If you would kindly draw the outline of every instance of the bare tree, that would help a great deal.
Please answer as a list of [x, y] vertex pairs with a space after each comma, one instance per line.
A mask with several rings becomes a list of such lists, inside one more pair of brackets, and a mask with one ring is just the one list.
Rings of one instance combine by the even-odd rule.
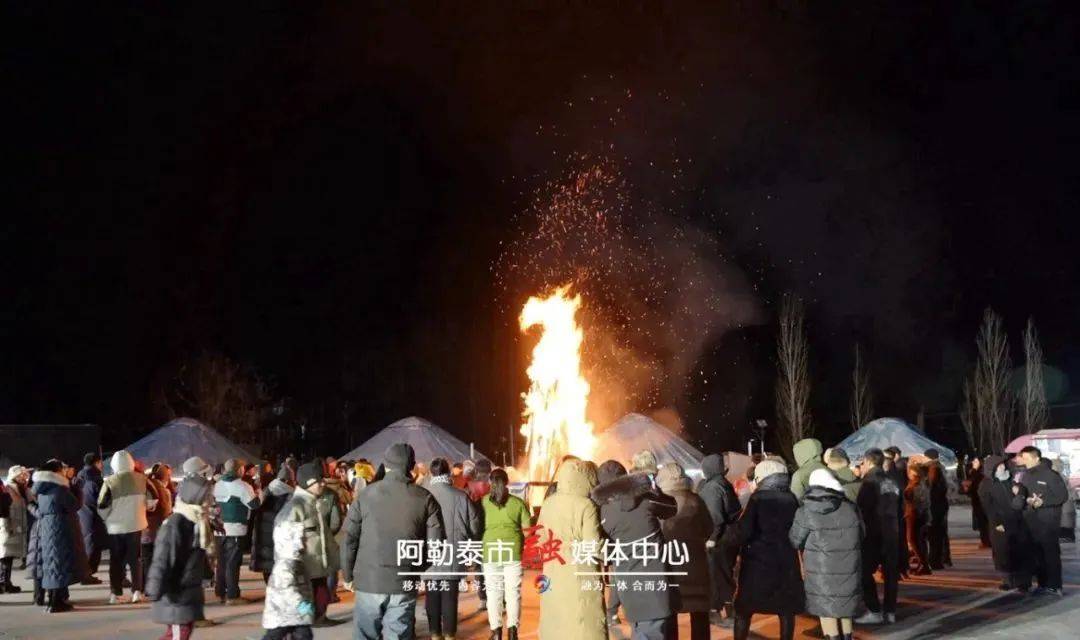
[[977, 340], [978, 359], [972, 379], [965, 392], [970, 398], [971, 427], [965, 424], [965, 428], [970, 428], [973, 434], [969, 438], [981, 453], [988, 452], [1001, 453], [1012, 435], [1012, 400], [1008, 385], [1008, 375], [1010, 367], [1009, 347], [1000, 316], [988, 308], [985, 313]]
[[778, 377], [776, 389], [776, 399], [778, 419], [778, 437], [783, 451], [790, 455], [795, 442], [811, 435], [813, 429], [809, 405], [810, 384], [808, 366], [808, 343], [805, 331], [805, 312], [802, 302], [789, 293], [784, 295], [780, 310], [777, 348], [778, 364]]
[[1049, 413], [1043, 375], [1043, 356], [1036, 329], [1032, 318], [1029, 318], [1024, 335], [1025, 365], [1025, 378], [1022, 401], [1022, 427], [1026, 433], [1034, 433], [1047, 427], [1049, 420]]
[[253, 442], [271, 407], [271, 399], [267, 386], [254, 371], [235, 362], [224, 355], [208, 352], [203, 352], [182, 365], [160, 397], [165, 409], [172, 417], [189, 416], [202, 421], [240, 442]]
[[869, 372], [863, 360], [860, 345], [856, 343], [854, 354], [855, 359], [852, 377], [853, 389], [851, 404], [851, 426], [854, 432], [868, 423], [873, 417], [873, 400], [870, 385]]
[[963, 381], [963, 398], [960, 410], [960, 418], [970, 446], [975, 452], [985, 452], [982, 432], [979, 428], [977, 404], [973, 381], [970, 377]]

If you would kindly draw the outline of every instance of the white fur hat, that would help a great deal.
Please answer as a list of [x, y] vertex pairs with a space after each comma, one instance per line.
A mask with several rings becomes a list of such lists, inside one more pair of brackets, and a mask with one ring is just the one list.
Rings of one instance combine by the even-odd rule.
[[809, 475], [808, 486], [819, 486], [839, 492], [843, 491], [842, 485], [830, 470], [826, 469], [816, 469]]

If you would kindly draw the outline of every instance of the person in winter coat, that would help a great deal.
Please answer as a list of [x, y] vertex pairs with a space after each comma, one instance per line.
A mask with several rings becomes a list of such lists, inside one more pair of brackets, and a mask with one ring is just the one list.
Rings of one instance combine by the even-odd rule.
[[150, 472], [146, 475], [148, 486], [155, 496], [157, 504], [156, 508], [147, 512], [148, 527], [142, 531], [141, 544], [142, 573], [144, 580], [150, 568], [154, 553], [154, 547], [158, 531], [165, 520], [172, 514], [173, 506], [173, 499], [171, 489], [171, 471], [168, 465], [160, 462], [152, 466]]
[[326, 521], [325, 525], [331, 533], [330, 545], [328, 549], [328, 557], [330, 561], [327, 578], [327, 588], [331, 604], [341, 601], [337, 595], [338, 578], [340, 569], [340, 548], [339, 539], [343, 536], [341, 532], [347, 510], [352, 502], [352, 496], [345, 480], [338, 476], [333, 466], [326, 464], [324, 468], [324, 490], [318, 498], [320, 512]]
[[862, 525], [856, 505], [844, 495], [843, 487], [834, 475], [824, 470], [816, 470], [811, 475], [808, 489], [795, 516], [789, 537], [793, 547], [803, 550], [804, 583], [807, 613], [818, 616], [825, 636], [832, 640], [852, 640], [852, 618], [862, 611], [861, 556]]
[[31, 543], [32, 559], [28, 566], [31, 577], [40, 582], [40, 586], [44, 593], [46, 611], [53, 613], [68, 611], [72, 609], [69, 599], [68, 587], [81, 581], [86, 570], [85, 559], [78, 556], [80, 548], [77, 519], [78, 501], [71, 491], [69, 480], [62, 474], [63, 464], [56, 460], [50, 460], [33, 474], [34, 509], [38, 512]]
[[927, 465], [927, 480], [930, 490], [930, 520], [928, 533], [930, 569], [941, 570], [947, 565], [951, 565], [951, 555], [949, 551], [948, 520], [949, 503], [948, 498], [948, 483], [944, 468], [939, 461], [939, 452], [935, 449], [929, 449], [923, 454], [931, 460]]
[[979, 494], [979, 487], [985, 478], [981, 458], [975, 457], [969, 463], [962, 486], [967, 487], [965, 492], [971, 501], [972, 515], [972, 529], [979, 532], [980, 540], [980, 548], [987, 548], [991, 547], [988, 519]]
[[1031, 587], [1031, 568], [1028, 559], [1031, 542], [1023, 521], [1022, 512], [1025, 496], [1013, 494], [1013, 476], [1003, 457], [997, 456], [987, 456], [984, 467], [990, 475], [978, 485], [979, 497], [987, 516], [994, 567], [1005, 576], [999, 588], [1006, 590], [1015, 589], [1026, 593]]
[[[453, 486], [449, 461], [436, 457], [430, 464], [431, 477], [427, 488], [439, 505], [446, 539], [453, 550], [460, 550], [467, 541], [479, 540], [483, 533], [481, 516], [477, 505], [471, 501], [465, 492]], [[436, 580], [445, 581], [437, 592], [429, 591], [425, 600], [429, 629], [433, 640], [453, 640], [457, 633], [457, 613], [459, 576], [444, 576], [433, 576]], [[464, 567], [459, 554], [454, 552], [448, 562], [432, 567], [438, 572], [464, 572]]]
[[663, 538], [669, 544], [677, 544], [687, 552], [680, 566], [672, 566], [673, 570], [686, 571], [687, 575], [680, 577], [673, 593], [680, 613], [689, 613], [691, 625], [690, 640], [708, 640], [710, 636], [709, 612], [711, 608], [711, 592], [709, 566], [706, 553], [706, 541], [710, 539], [715, 530], [709, 511], [703, 500], [693, 492], [691, 481], [679, 464], [667, 463], [657, 473], [657, 485], [663, 493], [675, 499], [677, 507], [676, 514], [662, 521]]
[[156, 507], [156, 497], [148, 486], [146, 478], [143, 474], [135, 472], [134, 460], [128, 451], [116, 451], [111, 460], [112, 475], [105, 479], [97, 501], [98, 510], [104, 520], [110, 541], [110, 555], [109, 578], [111, 592], [109, 602], [116, 605], [123, 593], [123, 582], [126, 568], [130, 571], [133, 603], [141, 599], [142, 572], [141, 549], [141, 532], [148, 527], [147, 510]]
[[790, 477], [784, 464], [771, 460], [764, 460], [755, 467], [755, 488], [742, 515], [735, 526], [735, 541], [739, 548], [740, 557], [739, 580], [734, 602], [735, 616], [734, 639], [746, 640], [749, 635], [752, 617], [755, 613], [770, 613], [780, 617], [780, 640], [792, 640], [795, 627], [795, 616], [804, 610], [804, 591], [797, 553], [789, 541], [789, 533], [799, 504], [790, 488]]
[[250, 569], [263, 575], [264, 582], [268, 580], [274, 565], [274, 540], [273, 536], [275, 520], [282, 507], [292, 498], [293, 488], [289, 483], [291, 475], [287, 467], [283, 466], [276, 477], [269, 482], [264, 491], [262, 501], [253, 514]]
[[341, 564], [346, 588], [354, 590], [354, 637], [363, 640], [380, 640], [384, 631], [393, 637], [412, 638], [415, 634], [415, 608], [417, 597], [416, 591], [406, 591], [401, 571], [423, 571], [428, 563], [426, 553], [422, 553], [418, 562], [403, 559], [400, 567], [398, 541], [445, 540], [439, 504], [427, 490], [412, 484], [410, 475], [415, 462], [415, 452], [409, 444], [399, 443], [390, 446], [384, 455], [384, 478], [366, 487], [351, 505], [345, 522], [345, 536], [341, 549]]
[[325, 614], [330, 602], [330, 596], [326, 580], [331, 568], [337, 563], [328, 556], [334, 546], [333, 535], [328, 526], [329, 519], [325, 513], [323, 505], [318, 499], [325, 488], [322, 463], [309, 462], [300, 466], [296, 472], [297, 484], [290, 499], [280, 510], [275, 520], [275, 529], [283, 522], [303, 522], [305, 534], [305, 549], [303, 555], [306, 573], [311, 581], [315, 608], [314, 626], [328, 626], [333, 623], [327, 619]]
[[711, 596], [711, 607], [730, 619], [732, 615], [730, 608], [735, 590], [735, 553], [729, 537], [725, 537], [739, 517], [742, 506], [731, 483], [726, 478], [727, 469], [722, 455], [710, 454], [703, 459], [701, 464], [704, 480], [698, 488], [698, 494], [708, 510], [713, 528], [706, 540], [706, 557], [710, 574]]
[[1061, 476], [1067, 487], [1067, 497], [1066, 501], [1062, 506], [1062, 513], [1060, 533], [1060, 541], [1070, 543], [1075, 542], [1076, 512], [1075, 500], [1073, 490], [1069, 485], [1068, 478], [1064, 475], [1061, 460], [1060, 458], [1052, 461], [1051, 466], [1053, 470]]
[[841, 448], [835, 447], [827, 450], [823, 456], [826, 465], [840, 484], [846, 498], [852, 502], [856, 502], [860, 486], [860, 480], [855, 475], [850, 466], [850, 460], [846, 452]]
[[152, 561], [146, 579], [146, 597], [152, 602], [151, 615], [153, 622], [167, 626], [160, 640], [188, 640], [191, 636], [195, 622], [204, 619], [204, 592], [202, 586], [207, 553], [214, 543], [208, 515], [203, 506], [210, 493], [210, 482], [199, 474], [192, 474], [181, 482], [172, 514], [163, 522], [156, 535]]
[[225, 462], [223, 476], [214, 484], [213, 497], [219, 507], [224, 528], [224, 536], [220, 536], [220, 549], [215, 578], [215, 594], [222, 603], [229, 605], [242, 604], [246, 602], [241, 596], [239, 581], [243, 552], [243, 545], [248, 532], [248, 525], [252, 511], [260, 505], [261, 499], [258, 493], [241, 476], [242, 466], [237, 459], [230, 459]]
[[[96, 573], [100, 566], [102, 551], [108, 546], [109, 540], [104, 521], [98, 512], [97, 503], [104, 481], [102, 476], [103, 462], [99, 454], [91, 452], [83, 457], [84, 466], [78, 473], [74, 486], [82, 499], [78, 515], [81, 532], [88, 557], [90, 573]], [[101, 583], [95, 577], [91, 583]]]
[[[895, 616], [899, 576], [898, 562], [902, 540], [900, 530], [900, 516], [902, 505], [901, 489], [883, 469], [884, 453], [877, 448], [866, 451], [862, 464], [862, 482], [857, 502], [864, 526], [865, 535], [862, 550], [862, 572], [863, 596], [868, 612], [854, 622], [861, 624], [895, 623]], [[884, 582], [884, 603], [879, 599], [874, 574], [880, 565]]]
[[489, 596], [488, 617], [492, 640], [501, 640], [504, 622], [502, 614], [505, 610], [505, 623], [508, 640], [517, 640], [521, 606], [521, 584], [523, 572], [522, 560], [525, 532], [532, 525], [530, 511], [524, 501], [509, 493], [509, 479], [504, 469], [495, 469], [490, 476], [490, 491], [481, 501], [484, 529], [482, 537], [485, 583]]
[[1043, 458], [1039, 449], [1033, 446], [1023, 448], [1018, 456], [1022, 465], [1026, 467], [1021, 483], [1026, 493], [1022, 514], [1033, 542], [1036, 573], [1039, 585], [1037, 592], [1062, 596], [1062, 574], [1059, 538], [1062, 506], [1068, 498], [1068, 489], [1061, 476], [1050, 467], [1049, 462]]
[[798, 468], [791, 476], [791, 491], [800, 500], [807, 487], [809, 475], [815, 470], [827, 467], [822, 459], [823, 449], [821, 442], [813, 437], [797, 441], [793, 447], [794, 457]]
[[29, 524], [29, 513], [23, 491], [29, 477], [28, 470], [24, 467], [17, 465], [10, 468], [1, 489], [6, 506], [5, 513], [0, 519], [0, 593], [21, 593], [21, 588], [13, 584], [11, 576], [16, 559], [22, 560], [27, 557]]
[[[492, 470], [491, 461], [484, 459], [474, 462], [470, 460], [463, 463], [463, 472], [466, 478], [466, 490], [472, 501], [478, 505], [482, 519], [484, 514], [480, 503], [490, 490], [489, 476]], [[487, 590], [485, 585], [482, 567], [475, 575], [480, 611], [487, 611]]]
[[267, 631], [262, 640], [312, 640], [314, 636], [311, 628], [314, 618], [314, 606], [310, 580], [305, 571], [305, 564], [302, 558], [305, 545], [303, 523], [287, 522], [276, 528], [273, 533], [276, 560], [267, 584], [262, 624]]
[[913, 575], [928, 575], [932, 573], [928, 558], [929, 549], [928, 540], [928, 531], [930, 524], [930, 494], [925, 465], [915, 464], [907, 466], [908, 480], [903, 493], [905, 535], [907, 554], [905, 561], [909, 566], [914, 558], [914, 568], [910, 570]]
[[561, 465], [555, 477], [559, 490], [544, 501], [538, 521], [541, 531], [550, 531], [555, 539], [577, 542], [581, 550], [575, 557], [567, 546], [564, 555], [565, 565], [553, 557], [544, 563], [542, 573], [549, 578], [549, 588], [540, 594], [539, 639], [567, 640], [571, 638], [583, 640], [607, 640], [603, 592], [581, 588], [592, 576], [578, 576], [577, 573], [595, 573], [600, 571], [600, 557], [582, 551], [590, 547], [600, 550], [601, 536], [599, 509], [588, 496], [598, 483], [595, 467], [585, 461], [571, 460]]
[[[646, 473], [627, 474], [625, 469], [618, 461], [608, 460], [601, 465], [598, 472], [599, 485], [592, 491], [591, 498], [600, 506], [601, 526], [609, 546], [617, 544], [622, 549], [631, 548], [635, 541], [645, 540], [663, 541], [661, 521], [677, 515], [677, 504], [675, 499], [660, 492], [655, 488], [652, 476]], [[630, 590], [628, 586], [638, 578], [628, 575], [636, 572], [667, 571], [666, 562], [653, 560], [651, 563], [628, 552], [626, 559], [616, 556], [611, 566], [612, 588], [616, 589], [626, 616], [631, 625], [634, 639], [658, 640], [671, 638], [675, 631], [674, 608], [669, 590], [641, 591]]]

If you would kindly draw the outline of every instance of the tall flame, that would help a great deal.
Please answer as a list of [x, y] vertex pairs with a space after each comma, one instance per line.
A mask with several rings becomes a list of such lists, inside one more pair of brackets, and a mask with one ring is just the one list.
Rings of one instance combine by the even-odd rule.
[[533, 326], [541, 326], [542, 333], [533, 351], [527, 374], [531, 382], [529, 390], [523, 394], [525, 405], [521, 433], [527, 438], [526, 451], [528, 458], [527, 479], [539, 481], [551, 479], [559, 460], [567, 453], [590, 460], [596, 443], [592, 424], [585, 418], [590, 386], [581, 373], [581, 350], [584, 334], [575, 317], [581, 303], [580, 295], [568, 297], [569, 286], [563, 286], [546, 298], [531, 297], [524, 307], [519, 320], [521, 331], [528, 332]]

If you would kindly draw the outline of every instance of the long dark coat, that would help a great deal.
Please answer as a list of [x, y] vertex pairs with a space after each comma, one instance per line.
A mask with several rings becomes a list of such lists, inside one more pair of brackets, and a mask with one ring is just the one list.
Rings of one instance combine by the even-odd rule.
[[[999, 457], [988, 457], [986, 461], [987, 476], [979, 486], [979, 496], [987, 517], [990, 530], [990, 542], [995, 569], [1005, 573], [1013, 573], [1027, 568], [1024, 558], [1028, 555], [1031, 543], [1023, 518], [1023, 509], [1026, 492], [1016, 495], [1012, 493], [1013, 481], [1012, 477], [1002, 481], [994, 477], [995, 468], [1004, 460]], [[999, 525], [1005, 531], [997, 531]]]
[[94, 466], [85, 466], [79, 472], [73, 485], [73, 490], [78, 492], [81, 499], [81, 505], [78, 511], [78, 519], [84, 547], [88, 554], [92, 554], [95, 549], [105, 549], [108, 545], [108, 537], [104, 521], [98, 513], [97, 508], [97, 502], [102, 488], [103, 480], [101, 472]]
[[671, 616], [675, 609], [672, 600], [672, 591], [633, 591], [632, 584], [635, 580], [645, 581], [657, 581], [663, 578], [651, 576], [619, 576], [631, 572], [665, 572], [670, 570], [664, 562], [652, 560], [647, 563], [630, 552], [630, 544], [639, 539], [655, 540], [663, 545], [664, 539], [660, 521], [674, 516], [677, 511], [676, 501], [671, 497], [658, 492], [653, 488], [651, 478], [644, 472], [618, 476], [614, 466], [620, 464], [609, 461], [601, 465], [599, 473], [601, 482], [591, 493], [593, 501], [600, 505], [601, 527], [610, 544], [617, 541], [626, 552], [627, 559], [612, 566], [615, 581], [624, 581], [629, 587], [618, 594], [627, 618], [632, 622], [661, 619]]
[[151, 614], [153, 621], [160, 624], [185, 624], [204, 618], [204, 595], [202, 587], [202, 568], [205, 562], [205, 551], [197, 546], [195, 524], [179, 513], [172, 513], [157, 531], [152, 562], [146, 578], [146, 595], [153, 601]]
[[863, 610], [861, 560], [862, 523], [856, 506], [843, 493], [819, 486], [811, 486], [804, 495], [802, 504], [796, 513], [789, 535], [793, 547], [804, 550], [803, 565], [805, 576], [806, 612], [820, 617], [840, 618], [853, 617]]
[[268, 485], [262, 502], [258, 508], [254, 511], [251, 529], [252, 536], [250, 566], [252, 571], [269, 573], [273, 569], [274, 561], [274, 548], [273, 533], [275, 520], [279, 512], [292, 496], [294, 488], [276, 477]]
[[738, 585], [734, 600], [735, 612], [745, 616], [753, 613], [796, 614], [803, 611], [805, 597], [798, 556], [789, 539], [789, 534], [799, 502], [789, 490], [790, 475], [774, 474], [765, 478], [750, 497], [747, 506], [735, 527], [735, 540], [739, 547]]
[[689, 485], [669, 492], [670, 496], [675, 499], [677, 506], [676, 514], [662, 522], [662, 529], [665, 540], [685, 544], [689, 556], [684, 564], [671, 566], [671, 571], [686, 571], [689, 575], [677, 577], [678, 586], [676, 589], [679, 612], [705, 612], [711, 609], [711, 601], [710, 574], [706, 554], [705, 542], [713, 532], [713, 523], [705, 504], [700, 497], [691, 490]]
[[36, 521], [31, 531], [30, 552], [28, 556], [28, 569], [31, 577], [40, 580], [43, 589], [57, 589], [67, 587], [80, 581], [86, 576], [86, 560], [77, 520], [78, 501], [69, 489], [68, 480], [60, 474], [46, 471], [37, 471], [33, 477], [33, 491], [35, 498]]
[[712, 548], [706, 549], [710, 572], [712, 591], [712, 608], [717, 609], [726, 604], [731, 602], [735, 591], [734, 572], [737, 551], [730, 542], [732, 525], [738, 520], [742, 507], [732, 485], [726, 477], [726, 470], [723, 458], [720, 454], [711, 454], [702, 459], [702, 470], [705, 479], [698, 488], [698, 494], [708, 509], [714, 527], [709, 537], [714, 543]]

